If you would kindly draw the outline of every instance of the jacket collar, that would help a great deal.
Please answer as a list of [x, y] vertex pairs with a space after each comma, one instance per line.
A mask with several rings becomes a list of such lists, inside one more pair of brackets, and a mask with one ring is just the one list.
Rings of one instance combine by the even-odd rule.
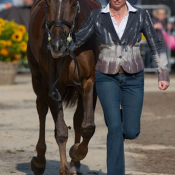
[[122, 44], [124, 42], [125, 36], [125, 35], [127, 31], [132, 25], [132, 22], [133, 24], [135, 20], [135, 16], [134, 14], [136, 13], [137, 9], [131, 6], [129, 2], [126, 1], [128, 8], [129, 12], [132, 12], [130, 13], [129, 14], [128, 21], [124, 32], [122, 37], [120, 40], [117, 34], [113, 25], [112, 20], [110, 15], [109, 6], [109, 2], [108, 4], [105, 8], [101, 10], [101, 22], [103, 25], [108, 31], [112, 36], [112, 39], [114, 43], [118, 43], [118, 42]]

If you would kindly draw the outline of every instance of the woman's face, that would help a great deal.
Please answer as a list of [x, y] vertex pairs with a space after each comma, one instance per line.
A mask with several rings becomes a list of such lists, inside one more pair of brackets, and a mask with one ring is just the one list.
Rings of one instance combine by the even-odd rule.
[[157, 11], [157, 17], [160, 21], [164, 21], [165, 20], [167, 16], [166, 11], [165, 9], [157, 9], [156, 13]]
[[125, 5], [126, 1], [127, 0], [110, 0], [111, 6], [113, 8], [119, 9]]

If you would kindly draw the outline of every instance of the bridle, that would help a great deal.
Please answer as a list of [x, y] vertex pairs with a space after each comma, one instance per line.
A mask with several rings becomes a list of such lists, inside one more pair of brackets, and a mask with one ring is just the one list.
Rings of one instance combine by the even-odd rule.
[[[61, 19], [52, 21], [49, 24], [48, 18], [47, 9], [49, 5], [48, 4], [47, 0], [45, 0], [46, 5], [45, 8], [45, 19], [46, 17], [45, 23], [46, 31], [48, 35], [48, 43], [47, 48], [48, 52], [50, 51], [49, 42], [50, 44], [52, 32], [51, 34], [50, 31], [50, 30], [53, 25], [52, 33], [56, 27], [62, 28], [61, 29], [65, 37], [66, 39], [67, 37], [66, 44], [66, 52], [61, 65], [60, 75], [62, 72], [63, 65], [65, 58], [66, 55], [70, 55], [70, 56], [73, 60], [75, 64], [74, 71], [72, 77], [72, 79], [73, 83], [77, 85], [81, 85], [80, 71], [79, 69], [78, 62], [75, 55], [74, 54], [69, 48], [72, 40], [72, 33], [75, 26], [75, 20], [78, 13], [79, 11], [80, 13], [80, 6], [78, 0], [76, 3], [75, 8], [75, 12], [73, 17], [73, 21], [74, 22], [70, 23], [67, 21]], [[57, 101], [61, 101], [61, 96], [57, 88], [55, 87], [58, 85], [60, 76], [51, 86], [50, 75], [50, 69], [49, 52], [48, 54], [48, 66], [49, 78], [50, 86], [49, 91], [49, 95], [53, 100]], [[76, 68], [77, 68], [78, 73], [78, 77], [79, 81], [77, 83], [74, 79]], [[56, 62], [55, 60], [54, 73], [54, 79], [56, 78], [57, 70]], [[63, 25], [67, 26], [70, 30], [69, 33], [67, 33], [63, 26], [61, 25]]]
[[[49, 24], [48, 19], [47, 9], [49, 5], [48, 4], [47, 0], [45, 0], [46, 5], [45, 8], [45, 16], [46, 18], [45, 25], [48, 36], [48, 41], [52, 40], [51, 39], [50, 27], [51, 28], [54, 24], [53, 30], [52, 28], [52, 32], [56, 27], [60, 27], [62, 30], [66, 38], [67, 37], [72, 37], [72, 33], [75, 26], [75, 20], [78, 12], [80, 12], [80, 6], [78, 0], [76, 3], [75, 7], [75, 11], [72, 24], [67, 21], [61, 19], [59, 20], [55, 20], [50, 22]], [[66, 25], [69, 29], [70, 28], [69, 34], [67, 34], [66, 30], [61, 26], [62, 24]]]

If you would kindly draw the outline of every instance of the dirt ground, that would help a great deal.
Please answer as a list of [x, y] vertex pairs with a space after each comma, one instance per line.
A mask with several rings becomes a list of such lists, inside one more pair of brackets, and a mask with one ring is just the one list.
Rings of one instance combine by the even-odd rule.
[[[157, 77], [153, 74], [146, 74], [145, 79], [145, 94], [143, 110], [141, 121], [141, 133], [138, 139], [125, 142], [126, 172], [127, 175], [175, 175], [175, 75], [171, 74], [171, 86], [167, 91], [163, 92], [157, 89]], [[39, 125], [38, 118], [35, 106], [35, 96], [32, 89], [30, 74], [19, 74], [16, 79], [15, 84], [10, 86], [0, 86], [0, 175], [8, 175], [12, 174], [21, 175], [32, 175], [30, 168], [30, 161], [33, 156], [36, 155], [35, 148], [38, 137], [38, 127]], [[106, 138], [107, 130], [104, 122], [102, 110], [98, 101], [95, 113], [96, 130], [95, 134], [90, 142], [88, 155], [82, 162], [82, 167], [83, 175], [93, 175], [97, 174], [102, 175], [107, 175], [106, 170]], [[54, 138], [54, 126], [50, 112], [47, 117], [46, 126], [46, 132], [47, 154], [46, 152], [47, 164], [44, 175], [58, 175], [59, 167], [59, 154], [57, 145]], [[72, 117], [75, 109], [65, 109], [64, 113], [66, 122], [67, 125], [72, 127]], [[70, 161], [68, 153], [69, 149], [73, 143], [74, 135], [73, 128], [69, 132], [69, 137], [67, 145], [67, 153], [68, 161]]]

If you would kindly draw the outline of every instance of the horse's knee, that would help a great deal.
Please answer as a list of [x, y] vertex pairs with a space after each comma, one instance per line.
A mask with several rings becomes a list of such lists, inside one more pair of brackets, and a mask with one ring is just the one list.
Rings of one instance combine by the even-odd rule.
[[93, 135], [95, 132], [95, 124], [89, 124], [87, 125], [82, 125], [82, 129], [81, 127], [82, 133], [82, 137], [88, 139], [90, 139]]
[[139, 131], [135, 131], [131, 130], [132, 131], [124, 131], [123, 135], [125, 139], [127, 139], [131, 140], [135, 139], [139, 136], [140, 132], [140, 129]]
[[55, 138], [58, 144], [59, 143], [65, 143], [63, 142], [67, 141], [68, 137], [68, 130], [65, 130], [61, 132], [56, 130], [55, 131]]

